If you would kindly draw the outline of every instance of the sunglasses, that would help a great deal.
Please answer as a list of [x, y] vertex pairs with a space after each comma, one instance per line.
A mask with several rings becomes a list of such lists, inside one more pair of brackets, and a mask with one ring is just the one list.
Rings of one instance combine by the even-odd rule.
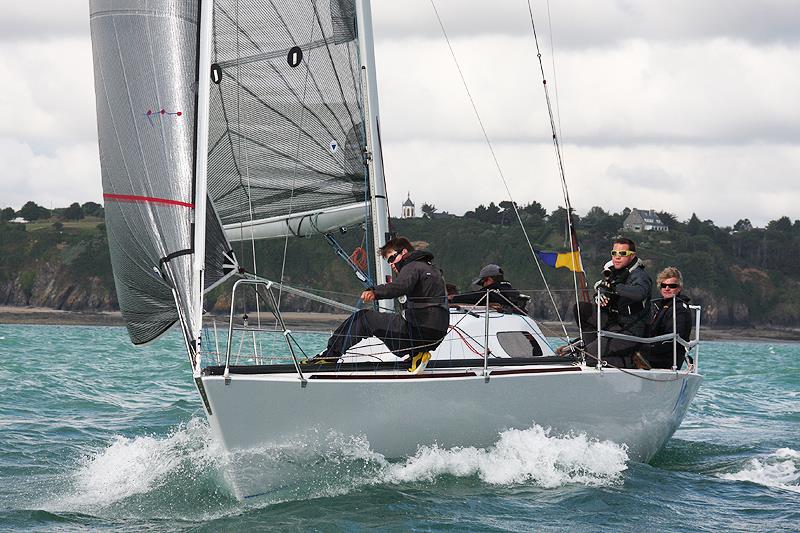
[[393, 264], [395, 261], [401, 254], [400, 252], [395, 252], [395, 253], [387, 257], [386, 259], [389, 264]]
[[661, 283], [660, 285], [661, 289], [667, 289], [665, 288], [674, 289], [680, 288], [680, 285], [675, 283]]
[[635, 254], [636, 252], [629, 250], [612, 250], [611, 252], [611, 256], [614, 257], [625, 257], [630, 256]]

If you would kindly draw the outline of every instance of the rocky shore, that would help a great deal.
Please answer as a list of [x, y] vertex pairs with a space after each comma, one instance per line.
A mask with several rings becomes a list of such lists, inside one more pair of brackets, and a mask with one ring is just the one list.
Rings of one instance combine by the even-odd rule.
[[[80, 325], [107, 326], [123, 326], [124, 322], [119, 311], [103, 312], [85, 312], [56, 310], [48, 308], [37, 307], [0, 306], [0, 324]], [[701, 332], [701, 339], [709, 340], [740, 341], [744, 340], [761, 341], [765, 340], [795, 342], [800, 341], [800, 329], [790, 328], [762, 327], [755, 326], [747, 328], [738, 327], [732, 328], [709, 327], [703, 326]], [[302, 312], [284, 312], [283, 317], [289, 327], [323, 331], [329, 331], [336, 327], [346, 316], [341, 314]], [[550, 321], [539, 321], [544, 334], [553, 337], [563, 336], [563, 331], [559, 323]], [[215, 315], [217, 322], [220, 326], [227, 321], [227, 316]], [[568, 334], [577, 335], [574, 327], [568, 327]]]

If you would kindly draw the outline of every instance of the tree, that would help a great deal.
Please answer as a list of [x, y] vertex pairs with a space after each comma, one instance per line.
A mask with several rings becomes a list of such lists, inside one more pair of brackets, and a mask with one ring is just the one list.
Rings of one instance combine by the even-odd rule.
[[592, 227], [600, 223], [610, 215], [601, 207], [597, 206], [593, 206], [588, 212], [584, 219], [585, 226]]
[[500, 224], [505, 225], [510, 224], [514, 218], [514, 213], [515, 203], [507, 200], [499, 202], [499, 207], [502, 211], [501, 212]]
[[79, 220], [85, 218], [85, 214], [80, 204], [76, 202], [70, 205], [64, 212], [64, 218], [68, 220]]
[[423, 203], [421, 207], [421, 210], [424, 216], [428, 218], [433, 218], [433, 214], [437, 211], [437, 209], [434, 204]]
[[489, 205], [486, 209], [486, 213], [484, 221], [492, 224], [496, 224], [501, 221], [500, 212], [500, 208], [491, 201]]
[[702, 227], [702, 223], [694, 212], [691, 217], [687, 223], [687, 233], [690, 235], [696, 235], [700, 233]]
[[547, 215], [547, 211], [538, 201], [533, 201], [522, 208], [523, 212], [529, 215], [533, 218], [539, 220], [543, 220]]
[[103, 206], [97, 203], [93, 202], [86, 202], [81, 206], [86, 216], [92, 216], [102, 218], [104, 217], [104, 210]]
[[737, 232], [750, 231], [753, 229], [752, 223], [749, 219], [745, 218], [746, 219], [741, 219], [734, 225], [733, 230]]
[[39, 205], [32, 201], [28, 201], [17, 213], [17, 215], [24, 218], [29, 221], [31, 221], [50, 218], [51, 215], [49, 210]]
[[12, 207], [8, 207], [0, 211], [0, 221], [9, 221], [14, 219], [15, 217], [15, 212]]
[[792, 223], [788, 216], [783, 216], [776, 220], [771, 221], [767, 224], [766, 229], [771, 232], [777, 232], [788, 235], [792, 229]]
[[678, 225], [678, 221], [676, 216], [672, 213], [664, 211], [661, 211], [656, 213], [663, 224], [667, 226], [670, 230], [674, 230]]

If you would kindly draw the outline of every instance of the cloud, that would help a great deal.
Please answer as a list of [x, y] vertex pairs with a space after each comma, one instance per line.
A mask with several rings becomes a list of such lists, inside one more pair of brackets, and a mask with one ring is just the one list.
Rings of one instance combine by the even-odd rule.
[[[672, 212], [685, 221], [694, 211], [702, 219], [712, 219], [719, 225], [733, 225], [739, 218], [748, 218], [758, 226], [787, 214], [792, 219], [800, 219], [800, 205], [797, 200], [797, 178], [800, 167], [800, 146], [754, 144], [743, 148], [739, 145], [717, 146], [674, 146], [598, 147], [565, 145], [567, 179], [573, 206], [582, 214], [596, 204], [617, 213], [626, 207], [649, 208]], [[406, 141], [385, 146], [388, 189], [393, 214], [397, 214], [408, 190], [418, 207], [424, 202], [435, 204], [438, 209], [460, 214], [479, 205], [509, 199], [484, 143], [452, 141]], [[515, 144], [507, 143], [496, 148], [514, 200], [521, 206], [535, 199], [551, 210], [563, 202], [551, 144]]]
[[0, 136], [32, 143], [39, 149], [53, 148], [67, 142], [96, 140], [96, 125], [91, 50], [88, 35], [41, 42], [0, 42], [0, 79], [4, 80], [3, 89], [0, 93]]
[[[754, 47], [740, 41], [715, 40], [673, 45], [638, 40], [623, 42], [618, 47], [564, 53], [559, 56], [557, 86], [552, 75], [548, 73], [550, 98], [561, 113], [566, 141], [592, 145], [699, 143], [706, 144], [748, 143], [753, 141], [800, 142], [800, 107], [793, 103], [800, 92], [800, 70], [785, 67], [800, 61], [800, 46], [775, 45]], [[458, 74], [444, 42], [416, 39], [405, 42], [392, 41], [380, 44], [377, 50], [383, 124], [386, 138], [478, 139], [482, 136]], [[498, 141], [549, 139], [549, 125], [540, 75], [530, 42], [518, 37], [486, 36], [452, 42], [471, 92], [492, 138]]]
[[[797, 3], [793, 0], [767, 0], [756, 2], [745, 0], [673, 0], [666, 2], [655, 0], [622, 0], [599, 2], [591, 0], [554, 1], [531, 0], [540, 45], [549, 47], [551, 25], [556, 49], [574, 49], [612, 46], [631, 39], [683, 43], [687, 41], [719, 38], [748, 41], [754, 43], [796, 43], [800, 38], [800, 28], [797, 24]], [[470, 37], [489, 34], [520, 35], [530, 38], [532, 34], [527, 1], [492, 2], [488, 9], [486, 2], [467, 2], [463, 0], [434, 0], [450, 37]], [[441, 38], [441, 32], [429, 0], [408, 0], [404, 2], [375, 2], [373, 6], [376, 34], [387, 39], [406, 39], [412, 36], [427, 38]]]
[[66, 37], [78, 37], [87, 35], [89, 26], [89, 3], [85, 0], [30, 0], [18, 1], [3, 2], [3, 15], [0, 19], [0, 42], [15, 42], [23, 40], [48, 40]]
[[[560, 114], [567, 174], [575, 207], [584, 212], [595, 204], [618, 211], [627, 206], [670, 210], [685, 219], [693, 212], [727, 225], [746, 216], [759, 225], [785, 214], [800, 219], [800, 195], [795, 184], [800, 173], [800, 69], [800, 34], [794, 1], [705, 0], [595, 2], [587, 0], [550, 2], [557, 78], [553, 75], [546, 1], [533, 2], [551, 98]], [[85, 0], [10, 2], [0, 20], [0, 115], [0, 204], [18, 207], [30, 198], [49, 207], [101, 198], [88, 11]], [[506, 196], [431, 8], [429, 0], [373, 3], [381, 103], [381, 123], [389, 191], [395, 215], [409, 188], [417, 205], [427, 201], [455, 214]], [[550, 210], [562, 202], [549, 125], [525, 2], [469, 2], [465, 0], [436, 0], [472, 93], [517, 202], [539, 201]]]
[[69, 206], [72, 202], [101, 201], [102, 196], [97, 143], [63, 144], [51, 154], [36, 153], [30, 145], [23, 142], [0, 138], [0, 199], [0, 208], [11, 206], [18, 210], [27, 200], [32, 200], [48, 208]]

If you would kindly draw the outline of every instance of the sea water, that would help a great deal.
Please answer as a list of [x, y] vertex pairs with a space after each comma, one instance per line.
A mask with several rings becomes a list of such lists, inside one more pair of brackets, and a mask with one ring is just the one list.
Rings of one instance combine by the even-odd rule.
[[[706, 378], [680, 429], [649, 465], [629, 461], [625, 448], [612, 442], [597, 442], [580, 435], [558, 436], [535, 424], [501, 433], [488, 448], [422, 446], [412, 456], [390, 460], [371, 450], [364, 437], [336, 435], [310, 446], [300, 442], [234, 455], [225, 454], [211, 437], [178, 335], [174, 332], [149, 346], [132, 347], [123, 328], [97, 327], [0, 325], [0, 530], [78, 531], [83, 530], [211, 531], [288, 530], [335, 531], [554, 531], [797, 531], [800, 527], [800, 344], [772, 342], [706, 342], [701, 347], [700, 368]], [[226, 479], [226, 471], [240, 462], [259, 465], [283, 479], [279, 488], [260, 498], [239, 502]]]

